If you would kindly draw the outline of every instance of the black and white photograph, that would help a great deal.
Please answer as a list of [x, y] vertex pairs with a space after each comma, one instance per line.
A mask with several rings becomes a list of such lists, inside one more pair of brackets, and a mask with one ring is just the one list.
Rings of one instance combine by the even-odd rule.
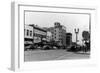
[[20, 3], [14, 2], [16, 3], [12, 3], [12, 17], [11, 19], [12, 23], [11, 31], [12, 29], [11, 36], [12, 41], [11, 44], [12, 48], [11, 49], [11, 66], [12, 70], [16, 71], [23, 70], [37, 70], [42, 69], [40, 70], [46, 69], [44, 70], [51, 69], [56, 69], [54, 68], [63, 69], [63, 68], [67, 69], [70, 67], [79, 67], [79, 68], [83, 66], [83, 67], [95, 65], [97, 62], [97, 52], [99, 52], [96, 47], [96, 40], [99, 40], [95, 37], [99, 37], [95, 34], [99, 32], [96, 31], [96, 24], [97, 24], [96, 20], [97, 8], [89, 6], [79, 5], [64, 5], [66, 6], [60, 5], [35, 5], [32, 3]]
[[59, 60], [64, 60], [85, 59], [89, 59], [90, 57], [91, 48], [90, 46], [91, 40], [90, 42], [91, 26], [91, 15], [87, 13], [78, 13], [62, 12], [44, 11], [30, 11], [26, 10], [25, 12], [24, 10], [24, 60], [25, 62], [36, 61], [42, 61]]

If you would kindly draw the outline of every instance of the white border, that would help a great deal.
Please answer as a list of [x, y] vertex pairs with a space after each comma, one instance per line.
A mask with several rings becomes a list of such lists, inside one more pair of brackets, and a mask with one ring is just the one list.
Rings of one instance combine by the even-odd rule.
[[[96, 25], [95, 27], [96, 22], [95, 24], [96, 12], [96, 8], [94, 7], [88, 7], [84, 6], [86, 7], [81, 6], [69, 5], [65, 7], [53, 6], [44, 6], [36, 5], [21, 3], [16, 2], [12, 3], [12, 16], [13, 14], [12, 19], [12, 51], [11, 68], [16, 71], [21, 70], [39, 69], [45, 69], [59, 67], [59, 68], [62, 67], [77, 66], [96, 64], [97, 57], [96, 56], [96, 49], [94, 44], [97, 42], [93, 39], [95, 39], [94, 35], [95, 37], [95, 31], [96, 31], [95, 29]], [[80, 13], [86, 13], [91, 14], [91, 37], [92, 35], [91, 39], [92, 43], [91, 41], [91, 59], [74, 60], [64, 60], [54, 61], [50, 61], [34, 62], [24, 62], [24, 38], [23, 40], [24, 34], [24, 10], [39, 11], [46, 11], [61, 12], [65, 12]]]

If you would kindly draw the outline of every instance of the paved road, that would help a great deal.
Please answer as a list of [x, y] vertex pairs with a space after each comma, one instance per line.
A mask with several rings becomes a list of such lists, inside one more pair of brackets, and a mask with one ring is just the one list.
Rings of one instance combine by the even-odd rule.
[[26, 62], [27, 61], [39, 61], [52, 60], [57, 60], [70, 59], [80, 59], [89, 58], [90, 55], [89, 54], [79, 53], [68, 52], [65, 50], [36, 50], [34, 51], [25, 51], [25, 58], [24, 56]]

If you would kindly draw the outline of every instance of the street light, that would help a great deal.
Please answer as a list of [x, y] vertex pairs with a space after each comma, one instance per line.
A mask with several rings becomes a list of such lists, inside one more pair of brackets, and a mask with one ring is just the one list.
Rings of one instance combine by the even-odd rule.
[[78, 38], [79, 28], [75, 29], [77, 28], [74, 29], [76, 36], [76, 48], [77, 46]]

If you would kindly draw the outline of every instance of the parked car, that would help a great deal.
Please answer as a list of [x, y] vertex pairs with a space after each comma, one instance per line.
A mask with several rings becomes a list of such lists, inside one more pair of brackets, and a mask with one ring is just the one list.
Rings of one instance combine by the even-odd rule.
[[47, 45], [45, 45], [44, 47], [43, 45], [43, 50], [48, 50], [52, 49], [51, 46]]
[[53, 46], [53, 49], [56, 49], [54, 50], [59, 49], [55, 46]]
[[25, 46], [25, 50], [24, 48], [25, 51], [29, 50], [33, 50], [37, 48], [36, 47], [32, 45]]
[[43, 48], [41, 46], [37, 46], [37, 48], [35, 49], [41, 50]]
[[26, 45], [24, 51], [30, 50], [30, 46], [32, 45], [28, 45], [27, 47]]
[[37, 47], [35, 45], [31, 45], [29, 49], [31, 50], [35, 50]]
[[76, 46], [78, 47], [74, 46], [72, 46], [66, 51], [76, 52], [81, 51], [81, 46]]

